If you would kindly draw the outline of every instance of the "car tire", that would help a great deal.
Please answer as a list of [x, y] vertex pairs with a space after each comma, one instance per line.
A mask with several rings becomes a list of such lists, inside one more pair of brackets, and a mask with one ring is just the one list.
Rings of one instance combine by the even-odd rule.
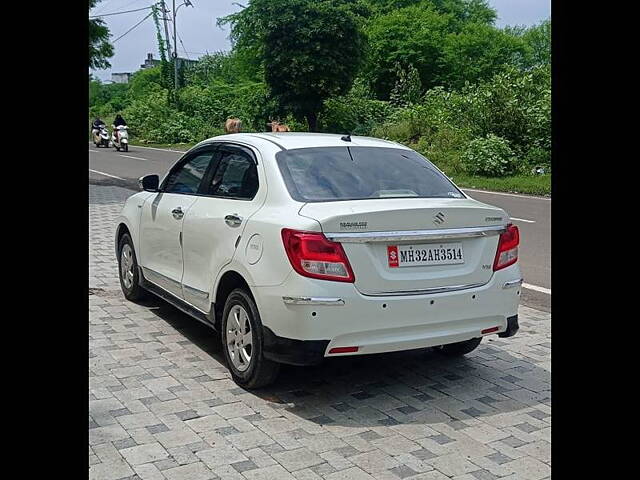
[[124, 147], [123, 146], [125, 152], [128, 152], [128, 144], [125, 144]]
[[235, 289], [229, 295], [225, 303], [221, 324], [221, 332], [222, 348], [228, 367], [233, 379], [239, 386], [249, 389], [257, 389], [268, 385], [274, 382], [279, 372], [280, 364], [263, 357], [263, 333], [261, 319], [256, 305], [251, 295], [244, 289]]
[[132, 301], [138, 301], [145, 297], [147, 292], [140, 285], [139, 269], [133, 243], [129, 234], [125, 233], [120, 239], [118, 246], [118, 269], [121, 288], [126, 299]]
[[473, 351], [481, 344], [482, 338], [474, 338], [469, 340], [440, 346], [438, 350], [445, 355], [450, 356], [462, 356], [467, 354]]

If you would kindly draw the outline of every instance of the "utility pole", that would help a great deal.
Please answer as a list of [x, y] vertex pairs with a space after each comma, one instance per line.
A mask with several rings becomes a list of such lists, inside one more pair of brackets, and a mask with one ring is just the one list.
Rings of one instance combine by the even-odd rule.
[[177, 94], [178, 88], [178, 70], [177, 43], [176, 38], [177, 34], [176, 25], [177, 24], [175, 0], [172, 0], [173, 4], [173, 26], [174, 56], [174, 89]]
[[178, 52], [177, 43], [177, 31], [176, 29], [177, 21], [176, 14], [177, 16], [177, 11], [181, 6], [185, 5], [193, 7], [193, 5], [190, 0], [186, 0], [176, 8], [176, 4], [175, 0], [172, 0], [173, 8], [173, 32], [174, 50], [173, 54], [174, 62], [174, 87], [177, 94], [178, 87], [178, 57], [177, 50]]
[[167, 19], [167, 15], [169, 12], [167, 8], [164, 0], [163, 0], [159, 3], [161, 3], [163, 11], [163, 17], [165, 33], [166, 42], [168, 55], [170, 59], [172, 57], [171, 44], [169, 34]]

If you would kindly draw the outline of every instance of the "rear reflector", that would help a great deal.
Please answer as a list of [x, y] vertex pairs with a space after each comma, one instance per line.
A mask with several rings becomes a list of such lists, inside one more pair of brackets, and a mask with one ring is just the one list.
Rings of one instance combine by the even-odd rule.
[[487, 334], [491, 333], [496, 332], [500, 329], [499, 328], [497, 325], [496, 327], [492, 327], [481, 331], [481, 334]]
[[336, 348], [332, 348], [329, 352], [329, 354], [346, 353], [353, 353], [358, 351], [359, 347], [334, 347]]
[[518, 227], [511, 224], [509, 224], [506, 231], [500, 235], [498, 246], [493, 267], [493, 271], [496, 271], [514, 264], [518, 259], [519, 232]]

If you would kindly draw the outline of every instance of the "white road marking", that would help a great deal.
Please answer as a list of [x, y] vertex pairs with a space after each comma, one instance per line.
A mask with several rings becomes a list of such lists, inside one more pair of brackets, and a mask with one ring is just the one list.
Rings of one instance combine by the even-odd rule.
[[551, 198], [547, 197], [536, 196], [528, 195], [522, 195], [491, 191], [474, 189], [466, 188], [462, 188], [463, 191], [469, 191], [482, 193], [499, 195], [516, 197], [523, 198], [539, 200], [544, 200], [551, 201]]
[[522, 219], [520, 218], [514, 217], [510, 217], [511, 219], [512, 220], [519, 221], [527, 223], [537, 223], [533, 220]]
[[91, 152], [102, 153], [106, 153], [100, 150], [94, 149], [93, 149], [89, 148], [89, 151]]
[[126, 179], [117, 176], [102, 172], [95, 170], [89, 169], [90, 172], [97, 173], [97, 174], [113, 178], [121, 180], [125, 180]]
[[124, 157], [139, 160], [145, 161], [149, 161], [149, 159], [139, 157], [131, 156], [120, 154], [121, 157]]
[[522, 287], [525, 288], [543, 293], [550, 295], [551, 295], [551, 289], [548, 289], [543, 287], [532, 285], [523, 282]]

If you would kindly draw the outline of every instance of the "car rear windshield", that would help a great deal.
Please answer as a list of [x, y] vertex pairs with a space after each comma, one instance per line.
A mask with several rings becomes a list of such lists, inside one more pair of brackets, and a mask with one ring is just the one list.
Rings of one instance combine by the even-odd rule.
[[330, 201], [409, 197], [430, 198], [464, 198], [460, 190], [429, 161], [414, 151], [395, 148], [367, 147], [319, 147], [287, 150], [277, 153], [276, 157], [278, 165], [292, 199], [302, 202], [323, 202]]

